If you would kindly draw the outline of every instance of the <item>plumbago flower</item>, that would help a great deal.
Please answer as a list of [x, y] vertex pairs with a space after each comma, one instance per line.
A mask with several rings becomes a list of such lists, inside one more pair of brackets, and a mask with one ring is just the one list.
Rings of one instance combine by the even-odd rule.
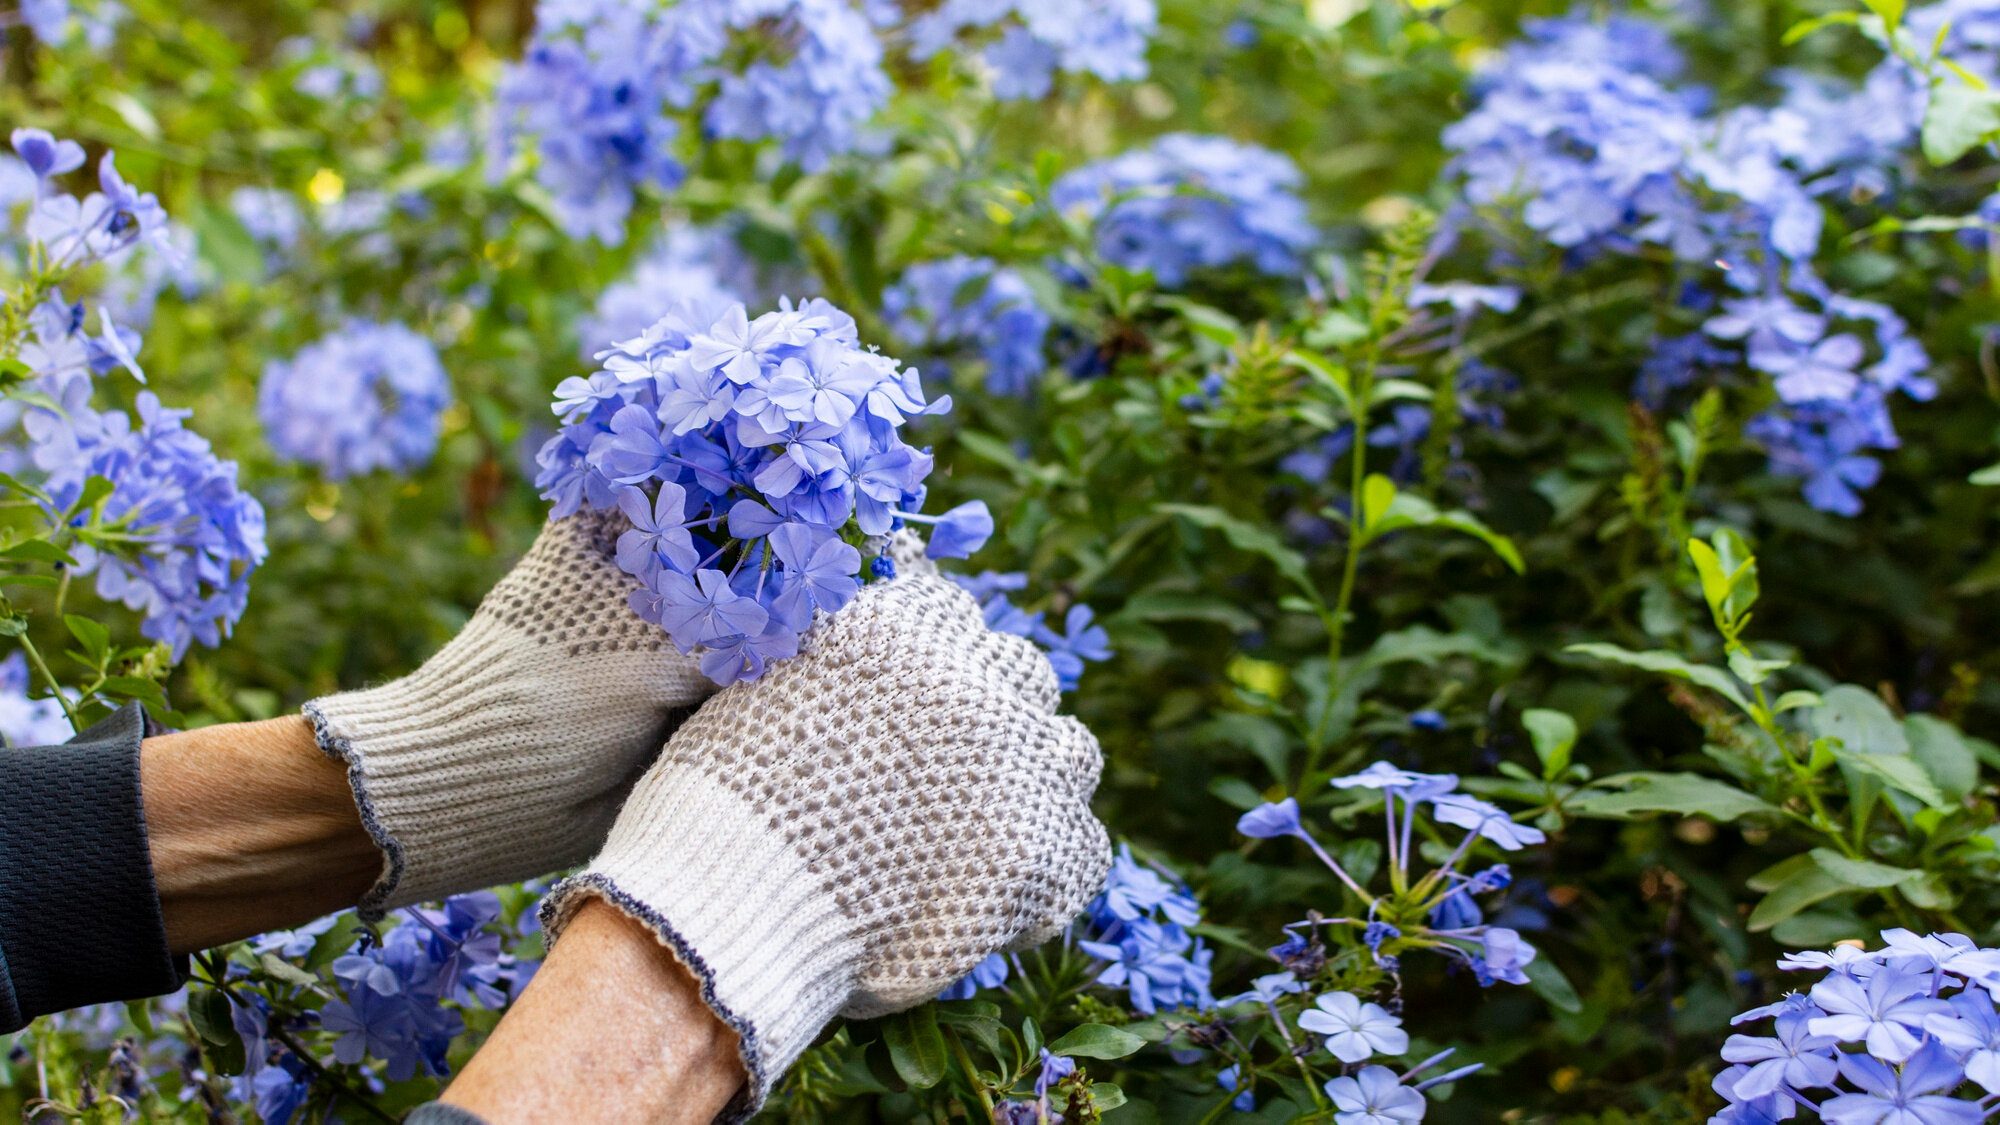
[[1029, 613], [1013, 605], [1006, 593], [1025, 589], [1029, 579], [1024, 572], [997, 573], [989, 570], [976, 576], [948, 576], [978, 599], [987, 627], [993, 631], [1013, 634], [1033, 640], [1044, 649], [1057, 673], [1060, 689], [1067, 691], [1076, 689], [1087, 661], [1100, 662], [1112, 657], [1107, 631], [1093, 623], [1094, 613], [1088, 605], [1072, 603], [1064, 616], [1062, 633], [1046, 625], [1044, 611]]
[[259, 391], [258, 413], [271, 446], [284, 459], [313, 464], [332, 481], [381, 469], [409, 471], [427, 464], [439, 442], [442, 414], [450, 401], [450, 383], [431, 342], [406, 326], [356, 320], [301, 350], [292, 360], [267, 364]]
[[2000, 1018], [1993, 999], [2000, 991], [2000, 949], [1982, 948], [1963, 934], [1922, 935], [1896, 928], [1882, 933], [1884, 947], [1871, 952], [1852, 942], [1823, 953], [1797, 953], [1778, 962], [1780, 969], [1826, 974], [1808, 989], [1736, 1016], [1737, 1026], [1771, 1018], [1773, 1035], [1732, 1034], [1722, 1049], [1723, 1069], [1712, 1085], [1730, 1104], [1710, 1121], [1716, 1125], [1735, 1125], [1815, 1118], [1837, 1125], [1975, 1125], [1988, 1119], [2000, 1087]]
[[1103, 891], [1085, 910], [1092, 939], [1079, 942], [1079, 948], [1092, 957], [1110, 964], [1096, 977], [1096, 983], [1125, 990], [1133, 1010], [1146, 1014], [1182, 1008], [1207, 1009], [1216, 1006], [1210, 987], [1213, 950], [1186, 929], [1201, 922], [1201, 907], [1186, 887], [1135, 861], [1128, 844], [1120, 846]]
[[947, 0], [910, 21], [907, 30], [915, 57], [922, 59], [934, 56], [973, 29], [984, 29], [987, 44], [979, 57], [990, 73], [993, 95], [1004, 100], [1042, 98], [1052, 89], [1054, 72], [1088, 73], [1107, 81], [1137, 80], [1148, 74], [1145, 52], [1159, 22], [1156, 0]]
[[[1701, 325], [1703, 337], [1666, 336], [1643, 368], [1633, 393], [1655, 404], [1701, 367], [1745, 366], [1771, 379], [1778, 403], [1745, 429], [1764, 446], [1776, 474], [1801, 478], [1806, 501], [1823, 511], [1852, 516], [1881, 468], [1870, 452], [1898, 447], [1887, 404], [1894, 394], [1925, 401], [1935, 395], [1926, 352], [1893, 309], [1832, 290], [1813, 270], [1823, 225], [1823, 194], [1856, 184], [1883, 160], [1884, 136], [1854, 136], [1854, 124], [1839, 127], [1840, 142], [1826, 146], [1827, 131], [1809, 125], [1832, 114], [1825, 84], [1795, 81], [1791, 107], [1712, 110], [1710, 92], [1681, 82], [1682, 58], [1661, 29], [1633, 19], [1530, 21], [1526, 40], [1503, 51], [1478, 77], [1479, 106], [1443, 135], [1468, 206], [1478, 212], [1506, 211], [1578, 265], [1615, 256], [1667, 254], [1695, 272], [1711, 291], [1682, 299], [1688, 307], [1720, 306]], [[1906, 150], [1915, 135], [1907, 107], [1885, 116], [1838, 99], [1846, 119], [1898, 138]], [[1903, 79], [1871, 80], [1868, 98], [1877, 100]]]
[[[318, 1067], [309, 1067], [270, 1031], [275, 1018], [289, 1031], [310, 1035], [314, 1028], [332, 1038], [330, 1053], [342, 1065], [379, 1064], [384, 1079], [397, 1083], [418, 1074], [447, 1077], [449, 1046], [466, 1028], [459, 1008], [503, 1009], [532, 976], [540, 963], [520, 961], [502, 949], [507, 936], [500, 901], [491, 891], [451, 896], [438, 906], [404, 908], [401, 919], [377, 942], [365, 936], [331, 963], [332, 998], [319, 1007], [277, 1017], [264, 997], [244, 992], [249, 1004], [232, 1000], [232, 1018], [245, 1043], [245, 1070], [235, 1081], [234, 1097], [257, 1105], [265, 1122], [285, 1125], [310, 1096]], [[263, 935], [250, 943], [254, 953], [295, 959], [304, 956], [337, 920], [330, 916], [301, 929]]]
[[[572, 235], [618, 244], [639, 186], [673, 189], [686, 172], [675, 152], [681, 129], [676, 116], [700, 110], [701, 130], [709, 136], [777, 142], [784, 156], [812, 172], [857, 144], [859, 127], [885, 103], [890, 89], [878, 36], [861, 9], [843, 0], [682, 0], [668, 5], [645, 0], [543, 0], [537, 7], [537, 28], [521, 62], [507, 68], [498, 91], [495, 156], [504, 161], [527, 138], [533, 138], [536, 179], [553, 194], [564, 225]], [[725, 61], [746, 54], [756, 58], [738, 71]]]
[[[559, 518], [583, 508], [620, 510], [631, 525], [618, 542], [618, 564], [644, 584], [632, 597], [633, 611], [664, 628], [682, 652], [700, 651], [703, 671], [720, 684], [760, 677], [768, 661], [792, 655], [816, 611], [837, 612], [856, 594], [863, 558], [857, 544], [882, 539], [907, 521], [932, 525], [930, 555], [963, 559], [982, 545], [994, 526], [983, 502], [971, 502], [938, 516], [920, 515], [933, 457], [904, 441], [899, 430], [910, 418], [949, 410], [949, 397], [927, 403], [917, 371], [860, 345], [853, 319], [824, 300], [814, 299], [751, 317], [740, 303], [712, 309], [683, 305], [636, 336], [599, 353], [600, 371], [559, 384], [554, 408], [564, 427], [541, 448], [537, 484]], [[893, 576], [889, 556], [881, 552], [869, 569], [874, 576]]]
[[1304, 177], [1285, 155], [1223, 137], [1181, 133], [1163, 136], [1146, 147], [1085, 166], [1060, 177], [1051, 188], [1051, 201], [1059, 211], [1095, 224], [1095, 246], [1100, 258], [1124, 269], [1150, 272], [1158, 284], [1172, 289], [1183, 284], [1192, 270], [1243, 264], [1263, 273], [1284, 276], [1299, 272], [1302, 256], [1318, 239], [1297, 191]]
[[[1460, 869], [1475, 844], [1482, 840], [1505, 852], [1545, 842], [1543, 831], [1517, 822], [1492, 803], [1457, 792], [1457, 775], [1413, 773], [1379, 760], [1363, 771], [1330, 782], [1338, 790], [1379, 792], [1384, 808], [1390, 889], [1379, 895], [1368, 892], [1305, 828], [1296, 798], [1264, 805], [1243, 815], [1237, 831], [1253, 838], [1294, 837], [1302, 841], [1369, 910], [1363, 918], [1311, 919], [1285, 927], [1293, 940], [1317, 943], [1320, 926], [1343, 928], [1358, 937], [1370, 960], [1393, 976], [1400, 972], [1402, 954], [1413, 951], [1435, 952], [1469, 969], [1484, 988], [1499, 983], [1526, 984], [1525, 968], [1538, 954], [1514, 929], [1486, 924], [1473, 896], [1505, 888], [1512, 880], [1507, 864], [1497, 864], [1468, 875]], [[1414, 879], [1409, 867], [1417, 842], [1418, 812], [1427, 806], [1434, 823], [1465, 830], [1444, 864]]]
[[745, 253], [733, 230], [726, 226], [677, 225], [664, 232], [657, 244], [635, 262], [624, 278], [606, 287], [597, 299], [592, 313], [579, 324], [578, 333], [585, 359], [591, 359], [606, 341], [629, 339], [639, 335], [659, 318], [659, 310], [685, 305], [715, 310], [735, 301], [747, 303], [772, 290], [763, 285], [758, 264]]
[[1048, 364], [1043, 350], [1052, 320], [1036, 301], [1022, 275], [987, 258], [957, 256], [915, 264], [883, 296], [884, 311], [896, 335], [927, 351], [941, 352], [970, 344], [986, 365], [985, 388], [996, 395], [1026, 396], [1031, 393]]
[[[83, 302], [65, 299], [60, 286], [88, 267], [118, 264], [141, 252], [171, 261], [180, 255], [164, 211], [153, 194], [140, 191], [120, 176], [109, 151], [96, 163], [98, 190], [80, 198], [62, 191], [57, 181], [86, 162], [81, 146], [35, 129], [16, 129], [12, 136], [15, 152], [34, 181], [26, 219], [18, 229], [27, 244], [13, 258], [37, 265], [9, 297], [11, 338], [0, 341], [28, 370], [19, 385], [40, 398], [19, 416], [27, 441], [21, 488], [56, 529], [55, 543], [75, 560], [71, 575], [94, 575], [97, 593], [143, 614], [141, 634], [169, 645], [176, 661], [193, 641], [217, 645], [245, 609], [250, 575], [266, 556], [263, 509], [238, 486], [236, 464], [217, 459], [207, 441], [181, 425], [191, 412], [166, 408], [150, 390], [135, 396], [136, 415], [95, 408], [95, 381], [121, 368], [142, 384], [139, 334], [101, 310], [94, 322]], [[81, 501], [99, 496], [100, 478], [112, 491], [93, 505]]]

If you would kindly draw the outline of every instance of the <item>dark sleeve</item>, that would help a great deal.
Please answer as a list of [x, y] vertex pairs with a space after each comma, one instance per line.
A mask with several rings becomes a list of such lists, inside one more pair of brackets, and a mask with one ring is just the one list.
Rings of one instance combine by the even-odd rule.
[[418, 1107], [403, 1119], [403, 1125], [486, 1125], [484, 1119], [463, 1109], [438, 1103], [427, 1103]]
[[58, 747], [0, 748], [0, 1035], [18, 1029], [37, 1016], [92, 1003], [171, 993], [185, 982], [186, 960], [170, 955], [151, 866], [140, 791], [139, 748], [151, 725], [138, 704], [130, 704]]

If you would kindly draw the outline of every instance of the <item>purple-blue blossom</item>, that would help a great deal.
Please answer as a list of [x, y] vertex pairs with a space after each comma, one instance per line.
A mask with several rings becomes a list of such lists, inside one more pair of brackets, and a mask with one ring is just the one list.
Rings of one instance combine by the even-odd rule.
[[936, 517], [922, 512], [932, 455], [904, 440], [900, 429], [912, 418], [949, 409], [949, 398], [928, 402], [916, 371], [860, 344], [852, 317], [817, 298], [752, 317], [740, 303], [705, 309], [687, 302], [664, 310], [641, 333], [598, 352], [600, 371], [559, 384], [554, 409], [563, 425], [539, 453], [537, 485], [560, 518], [583, 507], [622, 510], [633, 526], [620, 541], [619, 564], [643, 583], [630, 602], [638, 616], [660, 625], [684, 652], [701, 651], [701, 668], [719, 683], [757, 678], [770, 661], [792, 655], [815, 610], [836, 611], [854, 594], [865, 561], [849, 537], [882, 537], [906, 523], [932, 524], [931, 554], [960, 558], [981, 546], [993, 525], [984, 503], [970, 502]]
[[355, 320], [302, 349], [290, 360], [274, 360], [266, 366], [259, 391], [258, 412], [270, 445], [283, 458], [316, 466], [328, 479], [339, 480], [381, 469], [406, 473], [427, 464], [439, 443], [443, 412], [451, 400], [448, 378], [430, 341], [404, 325]]
[[1109, 82], [1141, 79], [1148, 73], [1145, 52], [1158, 24], [1156, 0], [946, 0], [908, 22], [907, 32], [917, 58], [926, 58], [969, 37], [976, 30], [986, 44], [979, 56], [990, 73], [993, 92], [1000, 99], [1037, 99], [1050, 92], [1055, 72], [1087, 73]]
[[1022, 397], [1032, 392], [1048, 364], [1043, 350], [1052, 323], [1019, 273], [985, 258], [957, 256], [914, 264], [883, 296], [884, 313], [893, 331], [919, 351], [948, 355], [959, 349], [971, 349], [985, 365], [984, 387], [993, 394]]
[[521, 151], [530, 151], [535, 178], [554, 196], [558, 215], [569, 234], [619, 244], [639, 189], [675, 189], [686, 174], [678, 149], [686, 120], [694, 119], [705, 137], [776, 142], [783, 156], [812, 172], [861, 143], [861, 128], [886, 100], [890, 89], [877, 32], [860, 8], [840, 0], [689, 0], [666, 6], [631, 0], [543, 0], [537, 7], [536, 31], [521, 60], [504, 71], [496, 100], [494, 158], [499, 168]]
[[1178, 288], [1192, 271], [1242, 264], [1269, 275], [1290, 276], [1299, 272], [1303, 256], [1319, 239], [1298, 193], [1304, 177], [1287, 156], [1221, 136], [1178, 133], [1161, 137], [1149, 145], [1072, 171], [1053, 184], [1050, 200], [1058, 210], [1094, 225], [1096, 253], [1105, 261], [1128, 270], [1150, 272], [1161, 287]]

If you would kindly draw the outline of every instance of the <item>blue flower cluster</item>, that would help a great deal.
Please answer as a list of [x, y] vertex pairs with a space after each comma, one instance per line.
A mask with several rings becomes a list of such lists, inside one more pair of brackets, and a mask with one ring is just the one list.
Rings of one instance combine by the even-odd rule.
[[247, 233], [270, 252], [288, 251], [296, 245], [304, 226], [304, 217], [294, 196], [289, 192], [277, 188], [242, 186], [231, 191], [229, 202], [230, 211]]
[[[336, 1036], [331, 1053], [341, 1064], [358, 1065], [371, 1058], [381, 1063], [383, 1078], [398, 1083], [420, 1072], [438, 1078], [449, 1074], [447, 1051], [466, 1025], [457, 1007], [503, 1008], [532, 975], [538, 963], [520, 963], [504, 951], [500, 901], [491, 891], [452, 896], [436, 908], [406, 908], [403, 919], [376, 943], [365, 938], [331, 964], [341, 994], [311, 1014], [322, 1031]], [[233, 1004], [232, 1017], [245, 1043], [246, 1069], [236, 1081], [235, 1097], [255, 1104], [268, 1125], [287, 1125], [308, 1097], [314, 1076], [289, 1049], [271, 1040], [268, 1013], [258, 997], [253, 1008]], [[303, 929], [265, 935], [252, 943], [254, 952], [302, 957], [337, 920], [331, 916]]]
[[2000, 1018], [1993, 997], [2000, 992], [2000, 949], [1981, 948], [1970, 938], [1956, 933], [1922, 936], [1904, 929], [1883, 931], [1884, 948], [1871, 951], [1843, 944], [1826, 953], [1796, 953], [1778, 962], [1780, 969], [1826, 973], [1811, 989], [1738, 1015], [1735, 1024], [1772, 1018], [1773, 1036], [1731, 1035], [1721, 1053], [1728, 1066], [1712, 1084], [1730, 1105], [1710, 1120], [1715, 1125], [1760, 1125], [1795, 1118], [1802, 1109], [1833, 1125], [1974, 1125], [1987, 1120], [2000, 1085]]
[[680, 225], [668, 229], [651, 250], [639, 258], [624, 278], [606, 287], [597, 299], [592, 313], [578, 325], [578, 335], [586, 360], [610, 342], [636, 337], [657, 320], [661, 309], [687, 305], [715, 311], [731, 303], [747, 303], [764, 290], [756, 263], [744, 252], [733, 233], [725, 227]]
[[[520, 63], [508, 68], [498, 89], [496, 156], [505, 159], [523, 135], [535, 138], [537, 180], [554, 195], [558, 213], [572, 235], [620, 243], [636, 189], [645, 184], [668, 190], [678, 185], [686, 172], [673, 150], [681, 129], [674, 116], [705, 100], [702, 125], [707, 136], [777, 141], [784, 156], [811, 171], [856, 145], [860, 126], [887, 100], [890, 85], [881, 65], [882, 44], [868, 18], [847, 0], [685, 0], [666, 6], [645, 0], [540, 0], [536, 33]], [[753, 43], [753, 60], [739, 70], [726, 64]]]
[[[137, 423], [123, 411], [97, 411], [89, 404], [89, 381], [72, 380], [61, 401], [63, 413], [36, 407], [24, 417], [32, 464], [43, 473], [41, 507], [53, 520], [71, 512], [91, 476], [105, 477], [115, 487], [103, 507], [104, 522], [130, 538], [130, 555], [81, 544], [71, 549], [77, 575], [95, 574], [97, 594], [143, 614], [141, 634], [169, 644], [178, 660], [193, 641], [217, 646], [246, 608], [250, 575], [266, 556], [264, 512], [256, 499], [238, 487], [236, 463], [218, 460], [207, 441], [181, 425], [191, 412], [164, 408], [151, 392], [140, 392], [136, 400]], [[90, 519], [87, 511], [70, 515], [79, 527]]]
[[0, 660], [0, 737], [11, 747], [49, 746], [67, 741], [74, 732], [59, 701], [52, 697], [34, 698], [29, 697], [30, 677], [25, 655], [17, 650]]
[[1084, 603], [1073, 603], [1065, 615], [1060, 634], [1046, 624], [1044, 612], [1029, 613], [1014, 605], [1006, 594], [1024, 589], [1029, 581], [1025, 572], [1000, 573], [987, 570], [976, 576], [949, 576], [979, 601], [986, 626], [993, 631], [1025, 637], [1043, 647], [1057, 673], [1061, 690], [1075, 690], [1084, 670], [1084, 661], [1102, 662], [1113, 656], [1106, 631], [1093, 623], [1094, 612]]
[[81, 9], [75, 8], [69, 0], [21, 0], [19, 7], [20, 19], [40, 42], [52, 47], [66, 46], [73, 34], [80, 33], [86, 46], [93, 51], [101, 52], [110, 47], [127, 12], [126, 8], [115, 0], [88, 0]]
[[1086, 908], [1093, 939], [1079, 942], [1079, 949], [1109, 965], [1095, 978], [1098, 984], [1126, 989], [1131, 1007], [1144, 1014], [1181, 1008], [1210, 1009], [1217, 1003], [1210, 990], [1213, 950], [1186, 929], [1201, 922], [1200, 906], [1186, 887], [1135, 861], [1128, 844], [1120, 847], [1103, 890]]
[[1180, 286], [1192, 270], [1243, 263], [1269, 275], [1289, 275], [1301, 269], [1301, 257], [1319, 238], [1297, 193], [1303, 177], [1294, 163], [1283, 154], [1218, 136], [1178, 133], [1161, 137], [1148, 146], [1068, 172], [1051, 187], [1051, 201], [1060, 211], [1095, 223], [1096, 249], [1103, 260], [1129, 270], [1150, 272], [1157, 283], [1168, 288]]
[[1030, 394], [1048, 366], [1043, 349], [1052, 323], [1019, 273], [987, 259], [960, 255], [913, 265], [883, 296], [884, 311], [894, 332], [915, 346], [933, 352], [963, 345], [974, 347], [986, 365], [985, 386], [993, 394], [1023, 396]]
[[[906, 522], [931, 523], [930, 555], [964, 559], [993, 531], [984, 503], [966, 503], [940, 516], [920, 516], [933, 456], [901, 439], [900, 427], [912, 417], [948, 411], [950, 399], [926, 402], [917, 371], [861, 345], [853, 318], [820, 298], [750, 317], [740, 303], [713, 311], [682, 307], [599, 354], [603, 369], [559, 384], [554, 408], [564, 426], [540, 451], [537, 484], [559, 518], [583, 508], [620, 510], [631, 524], [618, 543], [618, 564], [644, 584], [632, 597], [633, 611], [664, 628], [683, 653], [702, 649], [701, 669], [719, 684], [760, 677], [767, 661], [792, 655], [816, 611], [837, 612], [858, 592], [862, 555], [845, 536], [883, 537]], [[893, 572], [883, 554], [873, 570]]]
[[916, 57], [926, 59], [947, 48], [971, 28], [997, 30], [979, 56], [991, 72], [992, 93], [1003, 100], [1043, 98], [1052, 88], [1054, 72], [1089, 73], [1107, 81], [1137, 80], [1147, 75], [1146, 49], [1159, 24], [1156, 0], [947, 0], [910, 21], [907, 31]]
[[409, 471], [427, 464], [439, 442], [442, 413], [450, 402], [450, 383], [431, 342], [405, 325], [356, 320], [304, 348], [289, 360], [274, 360], [266, 366], [259, 389], [258, 415], [270, 444], [281, 458], [313, 465], [334, 481], [380, 469]]
[[[1507, 864], [1497, 864], [1469, 876], [1459, 869], [1473, 845], [1482, 839], [1507, 852], [1546, 841], [1542, 830], [1516, 822], [1497, 806], [1457, 791], [1457, 775], [1414, 773], [1379, 761], [1362, 771], [1330, 782], [1335, 789], [1380, 791], [1387, 825], [1386, 838], [1393, 896], [1408, 897], [1399, 915], [1422, 914], [1428, 924], [1407, 931], [1380, 918], [1384, 898], [1370, 893], [1337, 862], [1304, 827], [1296, 798], [1265, 804], [1242, 815], [1236, 828], [1245, 836], [1263, 839], [1290, 836], [1301, 840], [1370, 910], [1365, 918], [1312, 919], [1287, 926], [1288, 940], [1270, 952], [1285, 966], [1316, 946], [1319, 925], [1347, 926], [1358, 932], [1378, 964], [1392, 972], [1399, 971], [1401, 951], [1422, 950], [1441, 954], [1470, 969], [1480, 986], [1527, 983], [1525, 968], [1538, 954], [1515, 930], [1486, 923], [1474, 896], [1505, 888], [1512, 880]], [[1411, 878], [1417, 810], [1428, 805], [1430, 820], [1466, 831], [1445, 862], [1419, 878]]]
[[[1899, 444], [1888, 411], [1889, 396], [1932, 397], [1928, 357], [1897, 314], [1885, 306], [1834, 292], [1812, 269], [1823, 226], [1822, 194], [1855, 181], [1832, 167], [1809, 121], [1825, 111], [1823, 85], [1794, 83], [1795, 106], [1711, 111], [1709, 91], [1679, 84], [1681, 57], [1658, 27], [1623, 17], [1597, 23], [1577, 18], [1531, 21], [1527, 39], [1504, 52], [1481, 74], [1479, 107], [1444, 133], [1471, 207], [1517, 209], [1521, 223], [1577, 261], [1661, 251], [1708, 274], [1720, 291], [1688, 290], [1685, 307], [1709, 312], [1702, 325], [1707, 340], [1678, 335], [1658, 341], [1659, 356], [1645, 365], [1634, 393], [1653, 401], [1692, 378], [1694, 369], [1739, 361], [1771, 378], [1780, 402], [1746, 430], [1767, 449], [1775, 473], [1803, 478], [1805, 497], [1815, 508], [1847, 516], [1859, 511], [1858, 490], [1873, 484], [1881, 468], [1869, 453]], [[1861, 164], [1878, 160], [1883, 147], [1877, 138], [1855, 143]]]

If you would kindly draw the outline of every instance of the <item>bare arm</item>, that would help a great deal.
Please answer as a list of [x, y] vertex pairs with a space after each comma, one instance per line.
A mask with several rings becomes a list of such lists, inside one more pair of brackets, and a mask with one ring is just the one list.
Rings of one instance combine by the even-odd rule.
[[343, 766], [321, 752], [305, 719], [294, 716], [258, 722], [222, 725], [147, 739], [140, 750], [140, 780], [148, 842], [169, 945], [175, 953], [187, 953], [302, 923], [352, 906], [381, 872], [383, 857], [362, 826]]
[[744, 1084], [745, 1074], [734, 1034], [702, 1002], [695, 979], [646, 927], [600, 899], [580, 908], [542, 968], [441, 1100], [479, 1115], [490, 1125], [521, 1125], [559, 1120], [594, 1125], [616, 1122], [711, 1122]]

